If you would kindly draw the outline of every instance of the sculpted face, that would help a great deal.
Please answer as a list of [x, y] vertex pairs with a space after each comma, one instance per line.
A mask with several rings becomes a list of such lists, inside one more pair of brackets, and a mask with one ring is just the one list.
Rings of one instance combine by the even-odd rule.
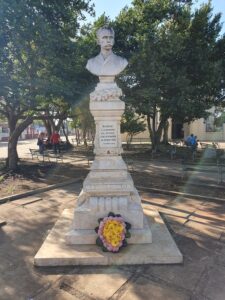
[[118, 56], [112, 52], [112, 48], [114, 44], [114, 40], [115, 34], [113, 28], [107, 27], [109, 26], [106, 26], [99, 28], [96, 33], [97, 37], [97, 42], [99, 46], [100, 44], [101, 49], [100, 53], [96, 56], [88, 60], [86, 67], [87, 70], [93, 74], [97, 76], [101, 77], [105, 76], [114, 77], [120, 73], [124, 70], [128, 63], [127, 60], [119, 56]]
[[101, 49], [103, 49], [107, 51], [111, 50], [114, 44], [114, 33], [110, 30], [106, 29], [102, 29], [98, 34], [98, 43], [101, 47]]

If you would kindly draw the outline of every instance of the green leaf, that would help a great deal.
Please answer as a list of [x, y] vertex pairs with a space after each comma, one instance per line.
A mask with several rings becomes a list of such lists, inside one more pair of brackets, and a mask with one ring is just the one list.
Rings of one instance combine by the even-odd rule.
[[131, 236], [130, 232], [128, 230], [125, 235], [126, 238], [130, 238]]
[[114, 217], [115, 217], [115, 214], [113, 212], [109, 212], [108, 217], [111, 217], [109, 216]]
[[131, 224], [127, 222], [125, 222], [126, 226], [127, 231], [128, 230], [131, 229]]
[[101, 239], [100, 238], [99, 236], [96, 240], [96, 245], [102, 247], [103, 247], [103, 244]]

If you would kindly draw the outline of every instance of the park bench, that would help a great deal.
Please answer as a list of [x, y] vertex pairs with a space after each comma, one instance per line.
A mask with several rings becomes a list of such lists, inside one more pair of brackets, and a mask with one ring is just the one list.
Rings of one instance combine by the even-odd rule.
[[57, 154], [56, 154], [52, 151], [51, 150], [47, 150], [42, 153], [40, 153], [38, 149], [29, 149], [30, 152], [32, 157], [32, 161], [35, 157], [36, 158], [40, 161], [44, 162], [47, 161], [49, 162], [53, 160], [56, 162], [60, 161], [63, 162], [63, 155], [61, 153]]
[[211, 144], [202, 142], [199, 143], [201, 147], [201, 149], [205, 149], [211, 147]]
[[46, 151], [44, 151], [44, 154], [47, 158], [48, 156], [49, 161], [54, 160], [52, 161], [59, 162], [59, 161], [63, 162], [63, 154], [61, 153], [57, 153], [57, 154], [50, 150]]
[[209, 148], [218, 149], [220, 148], [218, 143], [216, 142], [212, 142], [212, 144], [203, 142], [198, 143], [200, 144], [201, 148], [201, 149], [205, 149]]
[[32, 157], [32, 161], [35, 157], [36, 158], [39, 160], [44, 161], [46, 156], [44, 153], [41, 154], [38, 149], [32, 149], [30, 148], [29, 150]]
[[193, 174], [194, 172], [213, 173], [217, 173], [217, 184], [219, 184], [223, 182], [223, 176], [225, 172], [225, 161], [223, 160], [217, 160], [217, 162], [203, 162], [199, 163], [199, 164], [188, 161], [185, 161], [183, 158], [182, 163], [182, 179], [186, 178], [188, 176], [188, 172], [190, 172]]

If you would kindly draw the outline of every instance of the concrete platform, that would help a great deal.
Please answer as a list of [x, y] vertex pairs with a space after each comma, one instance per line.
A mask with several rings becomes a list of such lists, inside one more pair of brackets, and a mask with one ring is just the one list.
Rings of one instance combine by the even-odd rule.
[[129, 239], [127, 239], [128, 245], [126, 248], [122, 249], [120, 253], [115, 254], [102, 252], [101, 248], [100, 248], [95, 245], [67, 245], [65, 241], [65, 236], [68, 231], [70, 225], [73, 217], [73, 209], [65, 209], [34, 258], [34, 264], [37, 266], [51, 266], [86, 265], [125, 265], [148, 264], [166, 264], [183, 263], [183, 257], [176, 245], [161, 217], [157, 211], [152, 210], [147, 212], [146, 216], [152, 231], [152, 243], [150, 244], [129, 245]]

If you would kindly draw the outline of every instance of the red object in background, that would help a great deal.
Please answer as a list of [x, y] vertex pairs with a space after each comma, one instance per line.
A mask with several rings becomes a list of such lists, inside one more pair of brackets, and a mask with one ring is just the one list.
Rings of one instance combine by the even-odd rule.
[[58, 144], [60, 140], [60, 135], [57, 133], [53, 133], [51, 137], [51, 143], [54, 144]]

